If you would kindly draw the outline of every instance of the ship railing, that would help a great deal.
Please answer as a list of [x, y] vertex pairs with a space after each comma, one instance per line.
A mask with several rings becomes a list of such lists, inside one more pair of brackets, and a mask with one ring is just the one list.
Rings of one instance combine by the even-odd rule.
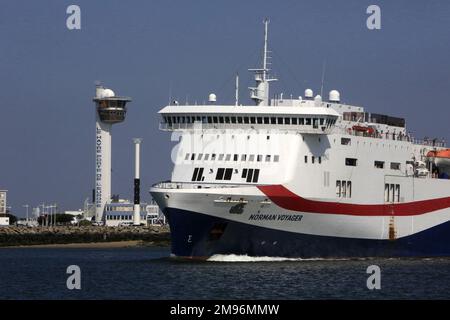
[[229, 184], [230, 185], [225, 184], [207, 183], [202, 182], [201, 184], [196, 183], [182, 182], [163, 181], [152, 185], [152, 188], [169, 189], [203, 189], [224, 188], [235, 188], [240, 186], [241, 185]]
[[172, 123], [172, 124], [161, 122], [159, 125], [159, 129], [163, 131], [191, 130], [205, 130], [214, 129], [221, 130], [230, 129], [265, 130], [278, 130], [282, 131], [286, 130], [293, 131], [306, 134], [329, 134], [332, 130], [334, 126], [319, 126], [315, 128], [311, 125], [301, 125], [279, 124], [241, 124], [237, 123], [215, 124], [204, 123], [198, 122], [194, 123]]
[[338, 127], [334, 127], [333, 133], [341, 134], [345, 134], [355, 136], [368, 137], [376, 139], [388, 140], [393, 141], [399, 141], [410, 142], [417, 145], [430, 146], [440, 148], [446, 148], [446, 141], [443, 139], [418, 139], [414, 138], [411, 134], [395, 133], [387, 133], [373, 132], [373, 133], [357, 131], [350, 128]]

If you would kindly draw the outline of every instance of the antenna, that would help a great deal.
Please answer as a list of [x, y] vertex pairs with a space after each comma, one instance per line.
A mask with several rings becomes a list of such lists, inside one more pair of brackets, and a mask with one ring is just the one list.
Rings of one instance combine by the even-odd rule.
[[264, 24], [264, 44], [263, 55], [262, 68], [247, 69], [255, 73], [255, 77], [256, 87], [249, 87], [250, 91], [250, 95], [251, 99], [255, 101], [256, 105], [261, 106], [270, 104], [269, 97], [269, 82], [278, 80], [277, 79], [268, 77], [268, 73], [269, 69], [267, 68], [268, 64], [268, 48], [268, 29], [269, 19], [265, 18], [263, 22]]
[[268, 18], [265, 18], [264, 21], [264, 43], [263, 62], [263, 81], [267, 80], [266, 79], [267, 71], [267, 52], [268, 34], [268, 26], [269, 22], [270, 22]]
[[323, 97], [323, 91], [324, 83], [326, 68], [326, 59], [324, 59], [322, 67], [322, 72], [321, 85], [320, 96]]
[[238, 106], [239, 102], [239, 73], [236, 73], [235, 88], [235, 106]]

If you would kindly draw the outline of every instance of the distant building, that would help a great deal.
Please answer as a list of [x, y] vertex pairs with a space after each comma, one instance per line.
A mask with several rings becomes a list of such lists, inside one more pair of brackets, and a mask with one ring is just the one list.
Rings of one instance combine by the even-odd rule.
[[[133, 220], [134, 204], [131, 202], [123, 200], [119, 200], [118, 202], [114, 202], [106, 204], [104, 218], [105, 216], [105, 225], [109, 226], [133, 225]], [[154, 203], [149, 204], [141, 203], [140, 206], [140, 216], [141, 224], [148, 225], [154, 224], [158, 222], [159, 214], [159, 207]]]
[[0, 227], [5, 226], [9, 226], [10, 222], [9, 224], [9, 217], [4, 217], [0, 216]]
[[7, 212], [7, 190], [0, 190], [0, 215], [5, 215]]
[[80, 209], [76, 211], [64, 211], [64, 214], [68, 215], [72, 215], [72, 216], [76, 217], [80, 215], [83, 215], [84, 213], [84, 211]]

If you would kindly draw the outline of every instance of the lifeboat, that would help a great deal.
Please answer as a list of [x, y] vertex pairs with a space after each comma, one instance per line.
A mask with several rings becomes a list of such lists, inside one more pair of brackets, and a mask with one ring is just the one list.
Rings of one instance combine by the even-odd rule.
[[448, 174], [446, 175], [450, 175], [450, 149], [446, 149], [442, 150], [430, 151], [427, 153], [427, 157], [434, 160], [435, 165], [438, 167], [439, 171]]
[[368, 134], [372, 134], [374, 133], [374, 129], [371, 127], [355, 125], [351, 128], [355, 131], [360, 132], [362, 132]]

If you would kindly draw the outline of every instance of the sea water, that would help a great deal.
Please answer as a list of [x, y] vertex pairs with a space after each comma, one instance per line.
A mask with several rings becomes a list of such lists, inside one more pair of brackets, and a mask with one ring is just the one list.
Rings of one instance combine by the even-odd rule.
[[[450, 299], [450, 258], [420, 259], [290, 259], [275, 257], [254, 257], [230, 255], [215, 255], [207, 261], [187, 261], [170, 258], [170, 248], [136, 247], [134, 248], [8, 248], [0, 249], [0, 299], [420, 299]], [[369, 290], [367, 286], [367, 279], [372, 275], [367, 273], [367, 268], [372, 265], [380, 266], [380, 289]], [[67, 272], [68, 266], [79, 266], [81, 290], [67, 288], [67, 280], [72, 274]]]

